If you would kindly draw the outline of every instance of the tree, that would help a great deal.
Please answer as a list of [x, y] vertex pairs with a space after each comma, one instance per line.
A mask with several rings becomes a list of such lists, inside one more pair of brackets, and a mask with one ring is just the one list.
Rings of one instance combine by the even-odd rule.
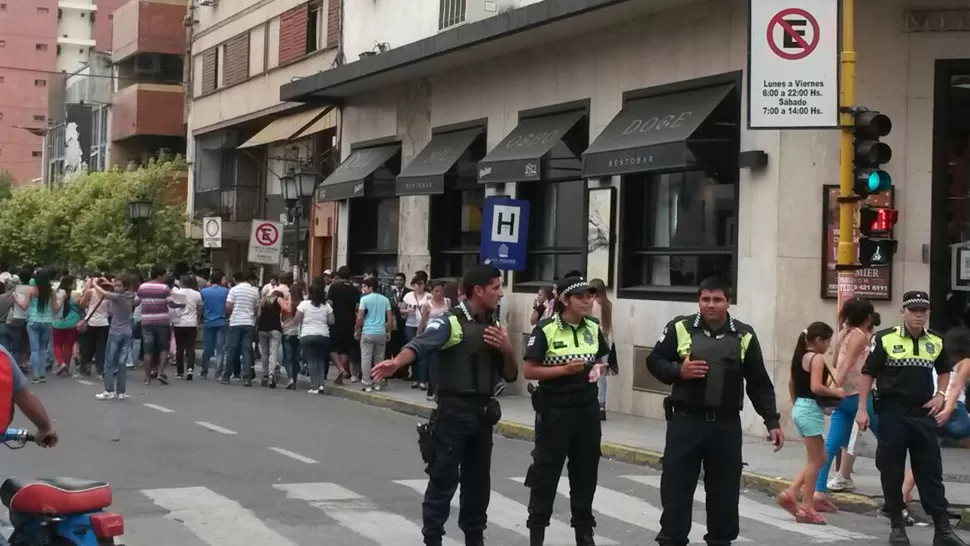
[[0, 169], [0, 201], [10, 198], [12, 195], [12, 189], [16, 184], [16, 177], [9, 169]]
[[[168, 265], [180, 261], [196, 262], [199, 254], [199, 243], [186, 237], [187, 219], [184, 202], [166, 203], [164, 197], [166, 191], [185, 177], [186, 165], [181, 158], [153, 161], [146, 166], [134, 171], [115, 170], [75, 175], [64, 185], [51, 189], [37, 187], [18, 190], [6, 201], [0, 203], [0, 252], [8, 261], [117, 271], [134, 268], [144, 269], [155, 263]], [[128, 203], [134, 199], [144, 199], [152, 203], [152, 214], [144, 225], [132, 226], [128, 220]]]

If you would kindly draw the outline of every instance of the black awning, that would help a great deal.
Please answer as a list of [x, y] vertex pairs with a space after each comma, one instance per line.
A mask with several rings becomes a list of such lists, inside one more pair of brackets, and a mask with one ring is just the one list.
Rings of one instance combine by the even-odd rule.
[[[552, 149], [573, 155], [561, 141], [567, 132], [585, 115], [585, 111], [573, 111], [565, 113], [524, 119], [479, 163], [479, 183], [506, 183], [541, 180], [542, 175], [543, 161]], [[577, 158], [557, 157], [552, 159], [560, 160]]]
[[456, 163], [482, 132], [482, 127], [434, 135], [431, 140], [424, 148], [408, 165], [396, 179], [396, 195], [415, 195], [436, 194], [444, 192], [445, 186], [445, 175], [454, 167]]
[[326, 179], [317, 187], [317, 201], [335, 201], [365, 196], [365, 181], [401, 150], [400, 144], [380, 147], [357, 149]]
[[583, 177], [609, 176], [634, 173], [676, 170], [690, 167], [694, 159], [691, 148], [693, 136], [733, 89], [734, 85], [724, 85], [634, 100], [627, 103], [592, 144], [583, 154]]

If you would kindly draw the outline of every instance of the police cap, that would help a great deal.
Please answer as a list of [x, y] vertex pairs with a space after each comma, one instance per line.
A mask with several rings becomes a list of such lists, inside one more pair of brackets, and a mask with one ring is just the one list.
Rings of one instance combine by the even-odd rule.
[[568, 295], [573, 295], [588, 292], [595, 295], [596, 289], [592, 286], [582, 277], [567, 277], [556, 282], [555, 291], [557, 296]]
[[914, 310], [917, 309], [929, 309], [930, 303], [929, 295], [923, 291], [908, 291], [903, 296], [903, 308]]

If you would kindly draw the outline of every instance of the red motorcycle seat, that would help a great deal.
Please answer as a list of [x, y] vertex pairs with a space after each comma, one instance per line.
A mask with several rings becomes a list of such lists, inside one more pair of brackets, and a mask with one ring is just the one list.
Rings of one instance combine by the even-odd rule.
[[33, 479], [9, 478], [0, 485], [0, 501], [12, 511], [30, 514], [55, 514], [60, 515], [75, 514], [96, 511], [112, 504], [112, 492], [110, 486], [105, 482], [68, 478], [45, 478]]

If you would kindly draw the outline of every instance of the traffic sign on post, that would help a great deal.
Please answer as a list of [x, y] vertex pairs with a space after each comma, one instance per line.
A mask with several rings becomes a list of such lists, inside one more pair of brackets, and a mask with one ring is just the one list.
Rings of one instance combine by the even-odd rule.
[[202, 223], [204, 248], [222, 248], [222, 217], [204, 217]]
[[838, 75], [839, 13], [839, 0], [750, 0], [748, 84], [748, 126], [752, 129], [820, 128], [839, 128], [839, 79]]
[[481, 248], [481, 260], [503, 270], [521, 271], [525, 269], [526, 263], [530, 202], [522, 200], [514, 200], [507, 197], [495, 196], [486, 198], [484, 203]]
[[280, 256], [282, 245], [282, 224], [264, 220], [253, 220], [249, 242], [248, 261], [252, 263], [271, 265], [278, 265], [280, 261]]

